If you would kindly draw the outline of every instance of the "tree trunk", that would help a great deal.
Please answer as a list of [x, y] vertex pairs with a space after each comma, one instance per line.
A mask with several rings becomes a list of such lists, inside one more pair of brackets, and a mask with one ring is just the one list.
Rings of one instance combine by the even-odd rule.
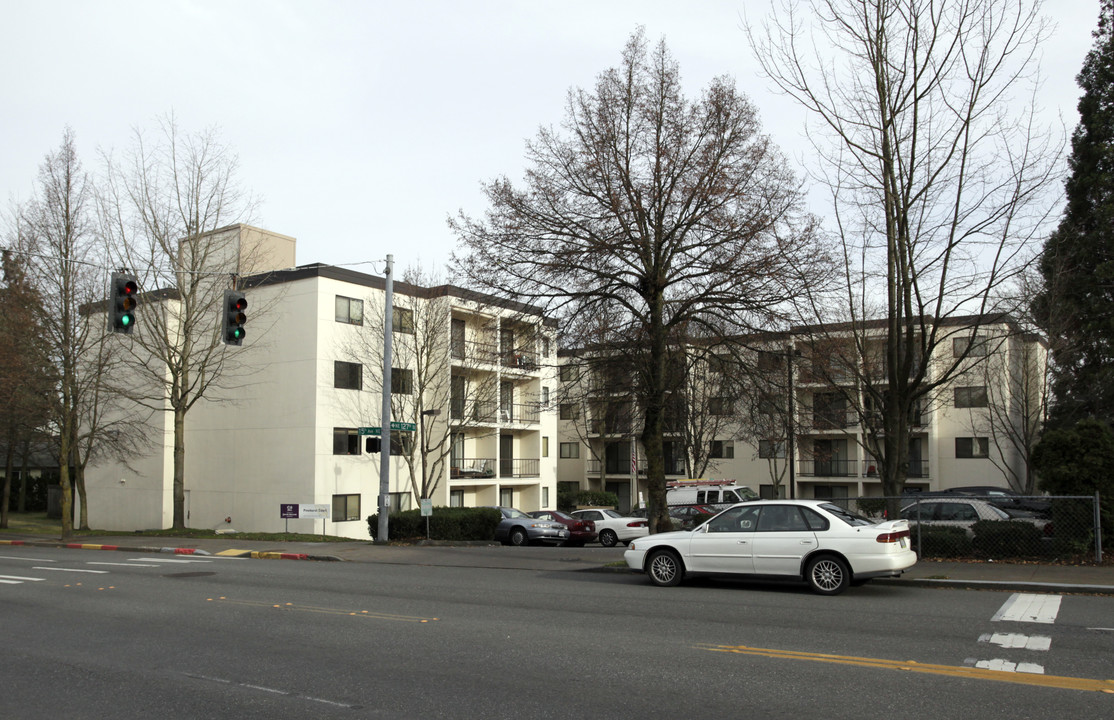
[[186, 529], [185, 506], [185, 451], [184, 432], [185, 412], [177, 407], [174, 411], [173, 480], [173, 530]]

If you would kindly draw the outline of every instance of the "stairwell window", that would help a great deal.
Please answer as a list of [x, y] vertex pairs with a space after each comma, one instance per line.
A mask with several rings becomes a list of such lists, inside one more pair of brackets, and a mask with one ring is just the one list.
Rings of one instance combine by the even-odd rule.
[[957, 459], [964, 458], [985, 458], [989, 457], [989, 439], [985, 437], [957, 437], [955, 440], [955, 456]]
[[958, 387], [954, 388], [954, 402], [956, 408], [983, 408], [988, 407], [988, 396], [986, 386], [972, 386], [970, 387]]
[[333, 455], [360, 455], [360, 440], [357, 428], [342, 428], [338, 427], [333, 429]]
[[334, 388], [343, 389], [362, 390], [362, 365], [358, 363], [354, 363], [341, 361], [334, 361]]

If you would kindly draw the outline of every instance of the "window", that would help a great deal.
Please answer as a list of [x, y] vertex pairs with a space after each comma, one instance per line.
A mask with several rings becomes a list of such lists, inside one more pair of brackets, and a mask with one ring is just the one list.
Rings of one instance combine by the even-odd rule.
[[757, 369], [764, 372], [772, 372], [785, 368], [786, 360], [786, 355], [780, 352], [766, 351], [759, 351], [757, 358]]
[[540, 353], [542, 358], [548, 358], [550, 354], [550, 341], [548, 337], [541, 337], [541, 344]]
[[392, 330], [395, 332], [410, 334], [415, 334], [413, 311], [410, 309], [396, 307], [392, 309]]
[[541, 404], [543, 408], [548, 407], [550, 400], [550, 389], [547, 387], [541, 387]]
[[714, 415], [731, 415], [734, 410], [734, 402], [732, 398], [726, 397], [715, 397], [709, 399], [709, 414]]
[[767, 505], [762, 507], [758, 522], [758, 532], [801, 532], [810, 530], [798, 507], [793, 506]]
[[559, 457], [565, 459], [575, 459], [580, 457], [579, 451], [580, 443], [572, 442], [562, 442], [559, 446]]
[[550, 503], [549, 491], [549, 487], [542, 487], [542, 505], [547, 507]]
[[358, 363], [353, 363], [341, 361], [334, 361], [334, 387], [341, 389], [362, 390], [362, 365]]
[[559, 408], [560, 420], [575, 420], [578, 416], [578, 406], [575, 404], [561, 404]]
[[454, 490], [450, 490], [450, 500], [449, 507], [464, 507], [464, 491], [460, 489], [456, 489]]
[[578, 371], [578, 367], [574, 365], [565, 365], [560, 368], [559, 377], [562, 382], [572, 382], [578, 379], [579, 374]]
[[984, 437], [957, 437], [955, 440], [955, 458], [987, 458], [989, 455], [989, 439]]
[[500, 505], [504, 507], [514, 507], [513, 492], [513, 488], [500, 488], [499, 495], [500, 501]]
[[958, 387], [954, 388], [954, 403], [956, 408], [981, 408], [988, 407], [988, 398], [986, 386], [974, 386], [972, 387]]
[[392, 394], [399, 394], [410, 395], [413, 391], [413, 374], [411, 369], [392, 368], [391, 373], [391, 390]]
[[543, 435], [542, 439], [541, 456], [544, 457], [549, 457], [549, 437]]
[[395, 492], [389, 494], [389, 513], [398, 513], [411, 509], [411, 493], [407, 492]]
[[334, 428], [333, 433], [333, 455], [361, 455], [358, 431], [354, 428]]
[[710, 450], [709, 457], [715, 459], [734, 459], [734, 450], [733, 441], [726, 441], [712, 440]]
[[952, 339], [953, 351], [953, 357], [962, 357], [965, 353], [969, 356], [983, 357], [988, 354], [987, 339], [985, 336], [975, 335], [976, 336], [955, 337]]
[[336, 322], [358, 325], [362, 325], [363, 315], [363, 301], [338, 295], [335, 299], [335, 316]]
[[781, 441], [759, 440], [759, 458], [765, 459], [778, 458], [785, 458], [785, 443]]
[[407, 456], [411, 455], [414, 433], [395, 430], [392, 430], [390, 437], [390, 454], [397, 456]]
[[332, 503], [332, 518], [334, 522], [361, 520], [360, 498], [360, 494], [349, 494], [345, 495], [334, 495]]

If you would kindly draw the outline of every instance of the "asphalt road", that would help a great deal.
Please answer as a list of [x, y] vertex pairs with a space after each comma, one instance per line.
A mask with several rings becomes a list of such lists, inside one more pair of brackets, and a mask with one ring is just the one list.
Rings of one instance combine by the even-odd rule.
[[11, 718], [734, 718], [892, 718], [1107, 718], [1114, 712], [1114, 597], [1041, 595], [870, 585], [837, 597], [816, 597], [800, 586], [701, 581], [670, 589], [653, 588], [638, 574], [360, 563], [281, 562], [23, 547], [0, 549], [0, 640], [4, 645], [0, 685], [0, 717]]

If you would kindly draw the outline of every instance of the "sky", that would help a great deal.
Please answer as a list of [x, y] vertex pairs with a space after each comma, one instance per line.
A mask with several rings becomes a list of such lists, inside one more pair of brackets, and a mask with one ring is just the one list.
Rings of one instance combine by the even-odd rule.
[[[525, 143], [542, 127], [561, 124], [569, 89], [592, 87], [598, 74], [619, 64], [624, 43], [640, 25], [651, 42], [663, 37], [682, 70], [686, 94], [693, 100], [715, 76], [728, 75], [757, 106], [765, 130], [796, 163], [806, 161], [805, 113], [761, 76], [742, 29], [743, 17], [759, 23], [769, 7], [768, 0], [519, 0], [314, 0], [0, 0], [0, 209], [31, 198], [43, 156], [59, 147], [66, 125], [73, 129], [82, 163], [89, 173], [99, 170], [101, 154], [126, 151], [137, 128], [154, 133], [159, 117], [172, 113], [184, 132], [214, 129], [239, 159], [239, 184], [260, 200], [253, 224], [297, 239], [297, 262], [343, 265], [378, 275], [389, 253], [398, 267], [442, 268], [457, 243], [445, 220], [460, 210], [477, 217], [488, 207], [479, 184], [505, 174], [515, 182], [523, 176]], [[1057, 0], [1043, 6], [1057, 27], [1043, 49], [1041, 102], [1046, 122], [1063, 122], [1068, 132], [1077, 123], [1078, 74], [1097, 22], [1100, 0]]]

